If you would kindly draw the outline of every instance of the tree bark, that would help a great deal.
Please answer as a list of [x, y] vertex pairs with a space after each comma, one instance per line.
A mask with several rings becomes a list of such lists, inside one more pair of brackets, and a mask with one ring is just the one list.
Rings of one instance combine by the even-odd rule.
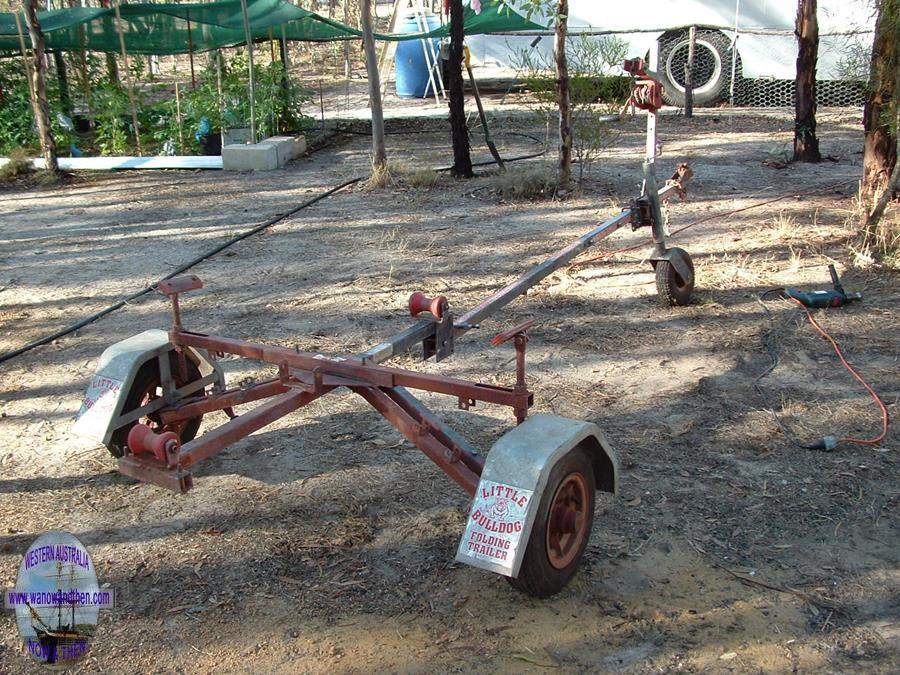
[[380, 77], [378, 66], [372, 16], [372, 0], [361, 0], [361, 18], [364, 49], [368, 81], [372, 124], [372, 157], [373, 175], [383, 174], [386, 169], [387, 161]]
[[65, 114], [71, 117], [72, 113], [71, 97], [70, 93], [67, 70], [65, 60], [63, 54], [58, 50], [53, 51], [54, 62], [60, 93], [60, 103]]
[[567, 189], [571, 179], [571, 170], [573, 145], [572, 116], [570, 94], [570, 83], [566, 52], [567, 22], [569, 9], [567, 0], [558, 0], [556, 22], [554, 53], [556, 69], [556, 96], [559, 113], [559, 155], [558, 179], [560, 189]]
[[[111, 84], [116, 86], [120, 86], [120, 80], [118, 66], [115, 53], [111, 52], [105, 52], [105, 58], [107, 66], [108, 78]], [[110, 8], [110, 0], [100, 0], [101, 7], [106, 8]]]
[[462, 69], [464, 34], [464, 18], [462, 0], [450, 0], [450, 44], [447, 67], [447, 81], [449, 101], [449, 111], [454, 160], [452, 176], [468, 178], [473, 176], [469, 139], [465, 116]]
[[52, 133], [49, 108], [46, 92], [46, 74], [45, 41], [37, 15], [38, 7], [38, 0], [26, 0], [23, 4], [26, 21], [32, 45], [32, 66], [31, 70], [32, 84], [34, 93], [33, 106], [37, 129], [43, 155], [47, 170], [55, 173], [59, 170], [57, 161], [56, 146]]
[[[898, 41], [900, 37], [900, 0], [880, 0], [876, 22], [869, 81], [869, 91], [864, 109], [864, 126], [865, 132], [863, 170], [861, 193], [867, 211], [871, 203], [885, 188], [897, 160], [898, 91], [900, 87], [900, 64], [898, 60]], [[867, 222], [866, 238], [874, 235], [874, 228], [869, 229]]]
[[816, 70], [818, 46], [817, 0], [799, 0], [796, 21], [795, 32], [798, 42], [798, 54], [796, 66], [794, 161], [811, 162], [821, 162], [818, 140], [816, 136]]

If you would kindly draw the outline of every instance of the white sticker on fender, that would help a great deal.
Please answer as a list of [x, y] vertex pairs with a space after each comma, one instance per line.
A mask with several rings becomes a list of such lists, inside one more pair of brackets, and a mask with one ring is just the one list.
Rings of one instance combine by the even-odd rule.
[[123, 382], [119, 380], [103, 376], [93, 375], [80, 409], [76, 415], [76, 419], [80, 418], [90, 410], [98, 414], [111, 414], [116, 400], [121, 389]]
[[469, 515], [467, 525], [458, 549], [457, 560], [480, 567], [479, 561], [488, 562], [492, 570], [511, 577], [513, 571], [513, 563], [520, 544], [524, 545], [521, 540], [530, 501], [533, 495], [533, 491], [502, 484], [482, 479], [479, 484]]

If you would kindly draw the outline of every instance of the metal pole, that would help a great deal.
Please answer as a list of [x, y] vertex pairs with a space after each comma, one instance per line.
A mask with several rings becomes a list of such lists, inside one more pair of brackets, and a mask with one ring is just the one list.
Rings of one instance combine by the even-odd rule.
[[256, 128], [256, 113], [255, 92], [256, 94], [254, 71], [253, 48], [253, 41], [251, 33], [248, 9], [247, 0], [241, 0], [245, 38], [248, 51], [249, 86], [250, 98], [250, 118], [251, 140], [254, 145], [257, 141]]
[[740, 0], [736, 0], [734, 31], [734, 36], [731, 51], [731, 74], [729, 102], [732, 109], [734, 106], [734, 97], [736, 72], [737, 50], [737, 42], [739, 35], [738, 30], [739, 24], [740, 4]]
[[685, 67], [685, 107], [684, 114], [686, 118], [691, 118], [693, 113], [693, 71], [695, 55], [696, 39], [696, 26], [691, 26], [689, 30], [689, 44], [687, 61]]

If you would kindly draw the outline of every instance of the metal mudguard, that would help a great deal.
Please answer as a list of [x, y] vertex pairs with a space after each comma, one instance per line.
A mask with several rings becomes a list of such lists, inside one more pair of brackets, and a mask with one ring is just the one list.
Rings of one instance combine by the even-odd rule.
[[588, 450], [594, 464], [597, 489], [615, 493], [617, 484], [618, 462], [616, 455], [602, 431], [594, 424], [546, 414], [534, 414], [521, 424], [501, 437], [489, 452], [470, 511], [466, 528], [459, 545], [456, 560], [480, 568], [515, 578], [518, 574], [543, 493], [554, 465], [573, 448], [580, 445]]
[[[165, 330], [151, 329], [114, 344], [103, 352], [87, 389], [81, 406], [76, 416], [72, 431], [78, 435], [103, 444], [108, 444], [114, 431], [122, 424], [120, 418], [123, 406], [136, 373], [144, 363], [174, 349]], [[205, 380], [225, 384], [220, 367], [204, 351], [190, 348], [204, 378], [197, 383]]]

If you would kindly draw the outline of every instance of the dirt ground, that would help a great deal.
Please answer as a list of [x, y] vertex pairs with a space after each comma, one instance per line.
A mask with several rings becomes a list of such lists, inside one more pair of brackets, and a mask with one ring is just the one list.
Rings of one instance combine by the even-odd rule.
[[[776, 169], [762, 163], [790, 143], [792, 122], [788, 115], [706, 112], [692, 120], [670, 117], [661, 124], [662, 167], [689, 160], [695, 171], [687, 201], [670, 206], [672, 228], [793, 191], [816, 193], [709, 220], [675, 238], [695, 258], [698, 291], [693, 305], [669, 310], [656, 300], [651, 267], [637, 251], [561, 271], [458, 342], [455, 357], [436, 365], [408, 355], [391, 364], [487, 382], [513, 383], [512, 349], [488, 345], [491, 335], [529, 317], [536, 319], [527, 359], [536, 410], [597, 422], [623, 460], [619, 497], [601, 499], [583, 568], [560, 596], [542, 602], [520, 594], [497, 576], [452, 562], [468, 505], [465, 494], [357, 397], [333, 393], [196, 467], [194, 490], [181, 497], [121, 476], [106, 451], [72, 435], [71, 420], [96, 361], [105, 346], [145, 329], [170, 324], [164, 298], [149, 294], [80, 331], [0, 366], [0, 584], [12, 587], [22, 553], [40, 532], [67, 529], [88, 545], [102, 581], [117, 589], [117, 608], [104, 615], [84, 671], [193, 672], [543, 671], [896, 672], [900, 666], [896, 429], [877, 447], [845, 445], [830, 453], [796, 449], [779, 431], [765, 407], [773, 404], [801, 438], [877, 434], [879, 413], [863, 389], [841, 368], [827, 343], [785, 302], [768, 303], [779, 326], [780, 364], [755, 393], [752, 381], [769, 363], [759, 339], [768, 322], [757, 295], [773, 286], [826, 287], [828, 262], [835, 262], [848, 289], [863, 292], [863, 303], [820, 313], [820, 319], [896, 415], [900, 388], [900, 290], [896, 273], [850, 263], [848, 226], [861, 156], [860, 112], [824, 111], [819, 119], [823, 152], [834, 161]], [[458, 314], [613, 213], [638, 192], [643, 121], [633, 118], [610, 126], [611, 140], [583, 194], [566, 200], [505, 203], [488, 175], [458, 182], [443, 174], [433, 188], [347, 189], [194, 267], [206, 287], [184, 299], [185, 324], [192, 329], [336, 354], [355, 354], [409, 325], [405, 302], [412, 290], [446, 294]], [[84, 176], [64, 187], [0, 191], [0, 351], [8, 351], [111, 304], [231, 236], [367, 169], [368, 138], [349, 135], [278, 172], [242, 175], [217, 172], [140, 172]], [[424, 396], [441, 417], [484, 451], [515, 423], [509, 410], [486, 405], [464, 413], [451, 398]], [[429, 121], [435, 132], [389, 136], [390, 155], [416, 167], [448, 163], [447, 132]], [[1, 618], [0, 671], [29, 672], [10, 612]], [[509, 120], [498, 137], [508, 156], [535, 151], [521, 124]], [[581, 258], [640, 242], [648, 233], [627, 229]], [[232, 382], [269, 372], [232, 359], [223, 363]], [[220, 414], [205, 418], [201, 433], [226, 419]], [[476, 158], [488, 157], [476, 134]]]

